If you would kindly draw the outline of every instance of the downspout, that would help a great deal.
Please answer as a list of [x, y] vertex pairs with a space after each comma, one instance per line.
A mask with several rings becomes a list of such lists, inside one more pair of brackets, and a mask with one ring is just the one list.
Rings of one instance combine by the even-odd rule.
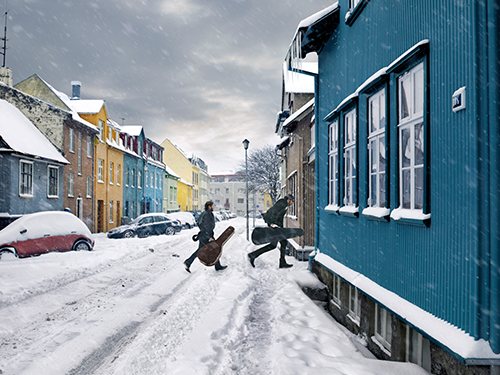
[[500, 354], [500, 237], [500, 180], [499, 151], [500, 137], [499, 133], [500, 123], [500, 81], [499, 52], [500, 44], [499, 35], [500, 7], [497, 0], [487, 0], [487, 17], [486, 22], [487, 22], [488, 72], [489, 129], [490, 139], [489, 147], [490, 159], [490, 229], [490, 254], [491, 258], [490, 271], [490, 330], [489, 334], [490, 340], [490, 345], [494, 353]]

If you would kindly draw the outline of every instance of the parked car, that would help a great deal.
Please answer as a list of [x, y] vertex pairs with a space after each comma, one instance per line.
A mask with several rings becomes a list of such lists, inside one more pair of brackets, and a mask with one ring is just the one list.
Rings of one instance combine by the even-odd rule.
[[73, 250], [92, 250], [94, 245], [94, 241], [91, 237], [91, 232], [83, 222], [77, 217], [71, 213], [60, 211], [47, 211], [24, 215], [10, 224], [0, 231], [0, 260], [3, 254], [11, 253], [20, 258], [35, 256], [50, 252], [63, 252]]
[[137, 236], [141, 238], [150, 236], [166, 234], [169, 235], [173, 235], [181, 231], [181, 225], [175, 220], [170, 219], [167, 214], [161, 213], [148, 213], [140, 216], [133, 220], [128, 224], [120, 226], [111, 230], [107, 234], [108, 238], [129, 238]]
[[191, 211], [186, 211], [188, 212], [192, 214], [193, 214], [193, 215], [197, 224], [198, 220], [198, 219], [202, 212], [201, 210], [193, 210]]
[[189, 212], [175, 212], [167, 214], [169, 218], [175, 219], [180, 221], [183, 229], [190, 229], [196, 226], [196, 221], [193, 214]]
[[216, 222], [219, 222], [227, 219], [225, 217], [222, 213], [219, 212], [215, 212], [214, 215]]

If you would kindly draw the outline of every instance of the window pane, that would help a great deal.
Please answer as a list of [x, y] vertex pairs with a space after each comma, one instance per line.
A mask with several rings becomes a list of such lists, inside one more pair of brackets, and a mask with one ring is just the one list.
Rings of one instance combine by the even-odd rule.
[[370, 169], [372, 173], [376, 173], [378, 169], [377, 163], [378, 159], [378, 154], [377, 139], [370, 141], [370, 161], [371, 167]]
[[374, 174], [372, 175], [371, 176], [371, 184], [370, 188], [371, 188], [370, 194], [371, 202], [370, 206], [376, 206], [377, 204], [378, 199], [377, 196], [377, 189], [378, 191], [377, 184], [377, 176], [378, 175]]
[[350, 157], [350, 150], [347, 150], [345, 153], [345, 166], [346, 172], [345, 170], [346, 176], [346, 178], [349, 178], [351, 176], [350, 171], [350, 164], [351, 166]]
[[415, 168], [415, 209], [422, 209], [423, 207], [423, 167], [418, 167], [420, 168]]
[[422, 165], [423, 165], [424, 152], [423, 135], [423, 124], [421, 123], [416, 125], [415, 126], [415, 143], [414, 147], [415, 151], [415, 166]]
[[386, 184], [385, 177], [385, 173], [381, 173], [379, 176], [379, 183], [380, 199], [379, 206], [381, 207], [385, 207], [386, 205], [386, 192], [385, 188]]
[[401, 154], [403, 168], [405, 168], [410, 167], [412, 155], [411, 156], [412, 149], [411, 151], [410, 134], [410, 129], [408, 128], [404, 128], [406, 129], [402, 129], [401, 133], [402, 143], [401, 148], [402, 146], [402, 156]]
[[379, 112], [379, 108], [378, 97], [376, 99], [371, 101], [370, 104], [370, 121], [371, 125], [370, 128], [370, 132], [374, 132], [379, 129], [379, 116], [380, 116]]
[[381, 172], [385, 172], [385, 165], [386, 161], [385, 158], [385, 138], [386, 137], [382, 136], [380, 137], [379, 138], [379, 145], [378, 149], [379, 153], [378, 152], [379, 160], [379, 169]]
[[409, 79], [405, 79], [400, 81], [400, 119], [404, 119], [409, 116], [409, 105], [408, 100], [410, 86], [410, 82]]
[[414, 73], [414, 113], [419, 113], [423, 111], [423, 103], [424, 97], [423, 99], [424, 94], [423, 89], [423, 69], [420, 69]]
[[386, 341], [390, 344], [391, 344], [392, 338], [392, 329], [391, 314], [387, 312], [386, 313]]
[[384, 129], [385, 127], [386, 120], [385, 101], [385, 93], [382, 93], [380, 96], [379, 101], [380, 99], [380, 112], [379, 129]]
[[402, 182], [403, 184], [403, 208], [408, 209], [412, 208], [411, 207], [411, 172], [408, 168], [408, 170], [403, 170]]
[[382, 314], [383, 310], [377, 305], [376, 307], [377, 311], [376, 312], [377, 317], [376, 326], [376, 331], [381, 337], [382, 335]]

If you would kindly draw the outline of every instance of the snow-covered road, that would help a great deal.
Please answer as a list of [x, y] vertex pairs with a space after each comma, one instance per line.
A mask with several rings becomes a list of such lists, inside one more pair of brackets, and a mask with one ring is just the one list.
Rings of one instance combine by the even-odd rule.
[[143, 239], [111, 240], [103, 234], [95, 235], [96, 245], [93, 252], [52, 253], [33, 258], [0, 262], [0, 375], [114, 374], [118, 375], [145, 374], [236, 374], [240, 375], [279, 374], [427, 374], [424, 370], [412, 364], [378, 361], [364, 357], [349, 338], [349, 334], [317, 305], [303, 294], [300, 286], [318, 286], [317, 278], [307, 271], [307, 263], [287, 258], [295, 266], [289, 270], [278, 269], [278, 251], [269, 252], [257, 260], [255, 269], [250, 266], [245, 254], [257, 247], [246, 241], [245, 220], [240, 218], [216, 224], [216, 236], [229, 225], [235, 226], [236, 233], [225, 246], [221, 263], [229, 265], [225, 271], [217, 272], [194, 261], [189, 275], [184, 269], [182, 263], [198, 245], [190, 239], [197, 229], [185, 230], [174, 236], [151, 237]]

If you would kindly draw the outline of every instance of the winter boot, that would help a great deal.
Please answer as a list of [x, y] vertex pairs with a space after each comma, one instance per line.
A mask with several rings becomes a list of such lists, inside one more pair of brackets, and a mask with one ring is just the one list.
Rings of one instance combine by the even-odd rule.
[[280, 259], [279, 268], [289, 268], [294, 266], [291, 264], [286, 263], [285, 259]]

